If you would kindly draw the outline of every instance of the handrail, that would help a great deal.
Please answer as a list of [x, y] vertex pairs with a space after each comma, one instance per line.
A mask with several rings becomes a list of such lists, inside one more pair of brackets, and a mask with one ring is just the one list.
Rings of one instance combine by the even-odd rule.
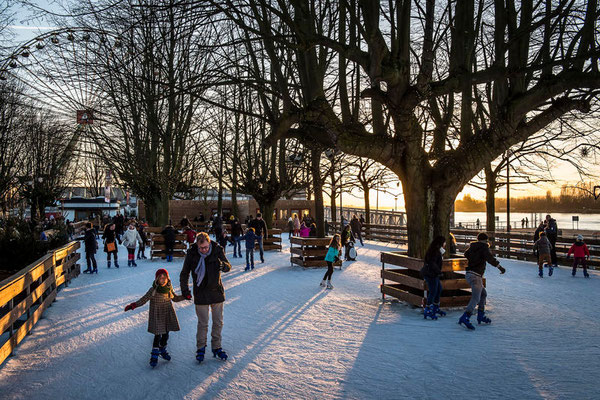
[[80, 246], [79, 241], [73, 241], [62, 247], [52, 251], [18, 272], [0, 282], [0, 337], [8, 332], [8, 339], [0, 345], [0, 365], [11, 355], [16, 347], [33, 328], [44, 312], [55, 299], [58, 289], [61, 285], [68, 286], [71, 280], [79, 275], [80, 269], [78, 262], [80, 256], [77, 250]]

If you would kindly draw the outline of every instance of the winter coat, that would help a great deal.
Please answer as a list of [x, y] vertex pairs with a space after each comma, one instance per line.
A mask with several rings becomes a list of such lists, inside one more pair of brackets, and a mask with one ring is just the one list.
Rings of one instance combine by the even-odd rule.
[[352, 233], [352, 229], [350, 228], [351, 229], [342, 231], [341, 238], [341, 242], [342, 246], [346, 246], [350, 241], [355, 242], [354, 237]]
[[289, 232], [293, 232], [294, 228], [294, 223], [292, 219], [291, 218], [288, 220], [287, 227]]
[[130, 248], [135, 248], [137, 243], [141, 244], [143, 243], [138, 231], [135, 229], [127, 229], [124, 234], [122, 238], [122, 241], [125, 246], [126, 247], [132, 249]]
[[300, 230], [301, 226], [301, 223], [298, 217], [297, 217], [293, 219], [293, 224], [294, 230]]
[[221, 235], [223, 228], [223, 223], [221, 217], [218, 216], [214, 218], [212, 225], [214, 234], [218, 237]]
[[557, 223], [555, 219], [551, 218], [545, 231], [547, 236], [550, 241], [551, 242], [555, 242], [557, 237], [558, 233]]
[[433, 257], [428, 258], [426, 257], [424, 261], [424, 264], [420, 271], [422, 276], [425, 278], [434, 278], [442, 276], [442, 265], [443, 261], [441, 252], [438, 251]]
[[473, 272], [481, 276], [485, 273], [486, 263], [487, 262], [496, 267], [501, 263], [492, 255], [488, 243], [481, 241], [474, 241], [476, 242], [471, 242], [469, 248], [464, 252], [464, 256], [468, 259], [468, 265], [466, 269], [468, 271]]
[[352, 231], [356, 233], [360, 233], [362, 228], [361, 225], [360, 221], [356, 218], [353, 218], [350, 223], [350, 224]]
[[256, 235], [260, 236], [267, 237], [268, 232], [266, 223], [263, 219], [259, 220], [255, 219], [250, 222], [249, 227], [254, 228], [255, 230]]
[[[150, 301], [148, 328], [148, 332], [158, 335], [173, 331], [179, 331], [180, 329], [177, 317], [171, 301], [179, 302], [185, 299], [185, 297], [176, 295], [172, 289], [167, 293], [159, 293], [156, 288], [151, 287], [145, 295], [135, 302], [136, 308], [141, 306]], [[172, 285], [169, 280], [168, 285]]]
[[[117, 239], [116, 234], [116, 230], [105, 229], [102, 237], [104, 240], [104, 252], [108, 253], [107, 244], [108, 243], [114, 243], [116, 244]], [[118, 246], [115, 246], [115, 250], [114, 253], [118, 253]]]
[[590, 254], [587, 246], [583, 241], [579, 242], [579, 241], [573, 244], [570, 248], [568, 252], [567, 256], [569, 256], [573, 253], [575, 258], [585, 258], [587, 255], [589, 258]]
[[317, 237], [317, 228], [314, 226], [312, 226], [308, 229], [310, 229], [309, 233], [309, 237]]
[[231, 271], [231, 265], [225, 256], [223, 248], [216, 243], [211, 241], [211, 252], [205, 259], [205, 275], [199, 286], [197, 283], [197, 278], [196, 269], [200, 260], [200, 255], [197, 242], [188, 249], [180, 276], [180, 283], [182, 295], [185, 297], [190, 294], [188, 283], [191, 272], [193, 283], [193, 291], [194, 303], [197, 305], [209, 305], [224, 302], [225, 298], [224, 288], [221, 281], [221, 271], [226, 272]]
[[147, 242], [147, 238], [146, 234], [143, 229], [143, 227], [139, 227], [141, 228], [138, 228], [138, 232], [142, 241], [142, 242], [144, 246]]
[[246, 249], [254, 249], [256, 241], [259, 237], [253, 232], [252, 231], [248, 231], [247, 233], [242, 236], [242, 239], [246, 239], [245, 240]]
[[196, 237], [196, 233], [194, 230], [190, 229], [189, 229], [185, 231], [186, 237], [186, 241], [187, 239], [188, 243], [193, 244], [195, 241]]
[[325, 257], [325, 261], [334, 262], [339, 258], [339, 250], [332, 246], [331, 245], [328, 249], [328, 251]]
[[536, 251], [537, 249], [539, 255], [546, 254], [550, 254], [551, 252], [552, 247], [553, 247], [549, 240], [546, 236], [540, 236], [540, 237], [535, 243], [533, 247], [534, 251]]
[[173, 245], [174, 244], [176, 240], [176, 236], [177, 232], [171, 227], [166, 227], [161, 233], [164, 237], [164, 241], [167, 246], [169, 244]]
[[231, 228], [231, 236], [235, 238], [243, 235], [243, 229], [241, 223], [237, 220], [236, 220], [232, 223]]
[[84, 238], [85, 252], [85, 253], [90, 254], [95, 254], [98, 247], [98, 242], [97, 244], [96, 235], [94, 229], [86, 229]]

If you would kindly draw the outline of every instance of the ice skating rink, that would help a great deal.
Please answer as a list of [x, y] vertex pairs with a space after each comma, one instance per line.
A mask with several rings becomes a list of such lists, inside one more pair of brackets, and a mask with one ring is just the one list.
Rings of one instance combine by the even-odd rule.
[[0, 368], [0, 398], [5, 399], [51, 398], [56, 399], [469, 399], [597, 399], [596, 375], [600, 369], [600, 314], [598, 310], [600, 275], [591, 270], [591, 279], [572, 278], [569, 269], [561, 266], [551, 278], [538, 279], [535, 264], [517, 261], [501, 261], [508, 271], [502, 277], [494, 267], [488, 267], [488, 316], [494, 321], [488, 326], [478, 326], [472, 333], [456, 323], [462, 312], [456, 309], [437, 321], [424, 320], [419, 311], [396, 301], [381, 303], [379, 251], [396, 250], [396, 246], [370, 242], [358, 250], [358, 260], [333, 273], [333, 291], [319, 287], [324, 269], [308, 270], [290, 266], [287, 238], [282, 252], [267, 252], [264, 264], [257, 263], [255, 271], [245, 272], [243, 259], [229, 257], [234, 269], [223, 276], [227, 296], [222, 346], [230, 356], [226, 363], [210, 357], [200, 364], [195, 361], [196, 317], [192, 301], [175, 304], [182, 331], [171, 333], [168, 346], [172, 361], [161, 360], [154, 370], [148, 365], [153, 336], [146, 332], [148, 305], [125, 314], [123, 307], [142, 296], [150, 286], [157, 268], [167, 268], [177, 293], [182, 262], [138, 261], [138, 268], [127, 268], [125, 248], [119, 247], [121, 269], [107, 269], [103, 252], [98, 253], [99, 275], [81, 275], [59, 293], [56, 301], [32, 332]]

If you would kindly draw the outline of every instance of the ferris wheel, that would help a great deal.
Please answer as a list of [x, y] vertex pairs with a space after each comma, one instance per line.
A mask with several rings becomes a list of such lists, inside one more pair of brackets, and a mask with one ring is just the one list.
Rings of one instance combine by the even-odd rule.
[[99, 79], [100, 57], [121, 46], [120, 41], [108, 32], [89, 29], [77, 28], [63, 28], [44, 33], [19, 46], [8, 58], [0, 62], [0, 81], [10, 82], [24, 98], [29, 99], [29, 105], [60, 121], [67, 126], [72, 126], [79, 137], [81, 145], [85, 147], [93, 146], [86, 133], [101, 125], [107, 118], [104, 106], [107, 102], [104, 90]]
[[102, 121], [102, 107], [106, 100], [99, 78], [100, 68], [98, 57], [122, 45], [120, 41], [109, 33], [85, 28], [63, 28], [42, 34], [21, 45], [6, 59], [0, 62], [0, 80], [13, 82], [21, 91], [23, 95], [31, 100], [33, 106], [45, 110], [69, 123], [84, 129]]

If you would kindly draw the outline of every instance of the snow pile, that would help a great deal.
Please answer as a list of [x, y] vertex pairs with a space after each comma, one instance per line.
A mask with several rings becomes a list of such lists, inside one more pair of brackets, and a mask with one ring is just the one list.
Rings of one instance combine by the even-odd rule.
[[138, 268], [127, 268], [125, 248], [119, 248], [121, 269], [107, 269], [103, 253], [98, 254], [99, 275], [82, 275], [59, 293], [56, 301], [30, 335], [0, 368], [0, 391], [2, 399], [30, 399], [40, 395], [54, 399], [239, 398], [293, 399], [442, 398], [532, 398], [569, 399], [593, 397], [596, 389], [593, 377], [600, 365], [600, 321], [595, 306], [600, 285], [600, 276], [593, 270], [591, 279], [573, 278], [564, 266], [557, 270], [552, 278], [539, 279], [533, 263], [503, 260], [508, 274], [500, 276], [495, 268], [488, 268], [488, 315], [494, 322], [470, 332], [456, 324], [462, 311], [455, 310], [437, 321], [424, 320], [419, 310], [395, 301], [381, 302], [379, 252], [397, 247], [369, 241], [359, 252], [358, 260], [333, 273], [333, 291], [318, 287], [325, 269], [306, 269], [290, 266], [287, 238], [282, 252], [267, 252], [264, 264], [257, 263], [254, 271], [244, 272], [244, 259], [230, 258], [234, 269], [223, 276], [227, 299], [222, 343], [230, 358], [225, 362], [209, 357], [200, 365], [195, 360], [196, 315], [191, 301], [175, 304], [182, 331], [172, 333], [169, 341], [170, 363], [161, 359], [154, 370], [148, 366], [153, 335], [146, 333], [148, 306], [125, 313], [122, 307], [142, 296], [150, 286], [157, 268], [167, 268], [178, 293], [181, 262], [138, 261]]

